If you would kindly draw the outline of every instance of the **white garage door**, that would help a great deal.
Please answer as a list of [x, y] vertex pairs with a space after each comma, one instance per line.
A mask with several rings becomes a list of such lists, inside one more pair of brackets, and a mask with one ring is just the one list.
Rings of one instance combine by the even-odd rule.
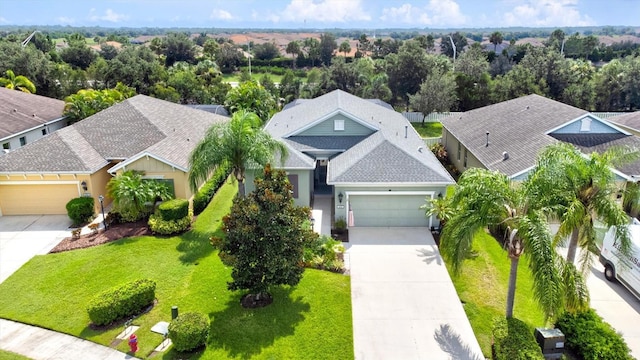
[[349, 198], [353, 219], [353, 226], [360, 227], [416, 227], [429, 226], [429, 220], [425, 215], [425, 211], [419, 208], [425, 204], [425, 195], [358, 195], [352, 194]]
[[0, 208], [3, 215], [30, 215], [53, 214], [66, 214], [66, 203], [70, 200], [79, 196], [78, 188], [78, 184], [54, 184], [12, 185], [2, 184], [0, 187]]

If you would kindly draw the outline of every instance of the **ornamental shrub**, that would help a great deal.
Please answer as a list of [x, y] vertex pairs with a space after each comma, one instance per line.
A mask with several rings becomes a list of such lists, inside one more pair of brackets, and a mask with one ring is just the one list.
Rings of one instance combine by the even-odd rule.
[[156, 283], [152, 280], [148, 279], [141, 279], [110, 289], [99, 294], [91, 300], [87, 308], [90, 320], [96, 325], [106, 325], [111, 323], [116, 320], [131, 316], [139, 313], [145, 308], [153, 303], [155, 296]]
[[79, 197], [71, 200], [66, 204], [66, 208], [68, 216], [72, 220], [74, 225], [78, 225], [84, 223], [88, 221], [93, 217], [94, 213], [94, 199], [91, 197]]
[[494, 321], [493, 334], [494, 345], [493, 343], [494, 360], [521, 360], [538, 359], [543, 360], [544, 358], [531, 329], [525, 323], [518, 319], [514, 318], [498, 318]]
[[187, 216], [177, 220], [164, 220], [158, 211], [149, 218], [148, 224], [152, 232], [156, 234], [167, 235], [182, 233], [189, 229], [191, 221], [193, 214], [191, 211], [188, 211]]
[[166, 221], [177, 220], [185, 218], [188, 214], [189, 210], [189, 204], [188, 200], [179, 198], [166, 201], [162, 203], [158, 206], [158, 211], [162, 219]]
[[180, 352], [193, 350], [201, 346], [205, 345], [209, 334], [210, 323], [208, 317], [200, 313], [192, 312], [187, 312], [180, 315], [170, 323], [168, 330], [168, 336], [171, 340], [176, 351]]
[[229, 175], [230, 172], [228, 166], [219, 166], [212, 176], [199, 190], [196, 194], [193, 199], [193, 210], [195, 215], [200, 214], [207, 206], [217, 191], [223, 184]]
[[581, 358], [587, 360], [622, 359], [620, 360], [634, 359], [630, 354], [630, 350], [622, 337], [592, 309], [576, 314], [565, 313], [557, 319], [555, 326], [565, 334], [565, 343], [569, 349]]

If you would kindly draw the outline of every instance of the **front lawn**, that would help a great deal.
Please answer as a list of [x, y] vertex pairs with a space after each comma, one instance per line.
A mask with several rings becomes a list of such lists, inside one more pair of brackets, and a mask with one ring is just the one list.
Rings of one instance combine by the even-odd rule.
[[[491, 358], [492, 325], [494, 317], [505, 316], [507, 292], [510, 262], [505, 251], [491, 235], [481, 231], [474, 237], [474, 249], [479, 256], [463, 261], [460, 276], [453, 275], [449, 266], [447, 266], [457, 292], [464, 305], [464, 308], [485, 357]], [[533, 333], [533, 327], [545, 327], [545, 316], [532, 297], [532, 279], [526, 259], [523, 255], [520, 260], [518, 269], [515, 302], [514, 307], [514, 317], [526, 322]]]
[[[229, 209], [238, 186], [228, 183], [223, 186], [207, 209], [199, 216], [192, 231], [178, 237], [162, 238], [150, 236], [126, 239], [91, 248], [35, 257], [8, 279], [0, 285], [0, 317], [56, 330], [109, 346], [123, 327], [96, 330], [90, 327], [86, 307], [91, 298], [100, 291], [140, 278], [150, 278], [157, 282], [156, 297], [158, 301], [151, 311], [134, 320], [134, 325], [142, 326], [137, 332], [140, 348], [136, 356], [145, 357], [162, 341], [162, 336], [149, 331], [158, 321], [171, 321], [171, 306], [178, 306], [180, 312], [195, 311], [206, 314], [211, 320], [211, 335], [205, 351], [194, 356], [203, 359], [246, 358], [338, 358], [353, 359], [353, 346], [349, 276], [308, 269], [298, 287], [273, 289], [274, 303], [266, 308], [249, 310], [241, 308], [239, 301], [241, 293], [228, 291], [225, 285], [230, 279], [231, 270], [223, 265], [208, 240], [213, 233], [219, 230], [222, 218]], [[185, 356], [171, 351], [162, 358], [173, 359]], [[126, 341], [114, 346], [125, 353], [128, 348]]]
[[441, 137], [442, 135], [442, 124], [439, 122], [426, 122], [423, 124], [420, 122], [411, 122], [412, 125], [416, 130], [420, 136], [424, 138]]

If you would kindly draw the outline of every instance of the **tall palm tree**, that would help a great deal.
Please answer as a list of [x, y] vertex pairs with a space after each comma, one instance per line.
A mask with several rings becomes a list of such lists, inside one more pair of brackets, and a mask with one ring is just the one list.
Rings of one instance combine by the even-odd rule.
[[0, 85], [4, 86], [5, 88], [19, 90], [28, 93], [36, 93], [36, 88], [34, 84], [26, 77], [21, 75], [16, 76], [12, 70], [7, 70], [6, 72], [7, 78], [0, 77]]
[[260, 127], [262, 120], [254, 113], [241, 110], [235, 112], [229, 122], [213, 125], [207, 132], [204, 137], [192, 152], [190, 158], [191, 170], [189, 174], [190, 187], [195, 191], [200, 183], [207, 180], [210, 174], [219, 166], [225, 164], [230, 168], [239, 184], [239, 193], [241, 197], [245, 195], [244, 179], [247, 165], [253, 165], [264, 166], [273, 159], [274, 154], [278, 153], [283, 164], [288, 152], [286, 146], [282, 143], [274, 139]]
[[[453, 216], [447, 221], [440, 238], [440, 250], [445, 260], [449, 261], [455, 273], [459, 272], [463, 262], [472, 253], [472, 241], [478, 231], [490, 225], [495, 225], [506, 229], [504, 243], [511, 263], [506, 304], [506, 317], [513, 317], [517, 270], [521, 256], [527, 254], [529, 266], [533, 276], [533, 295], [549, 319], [555, 316], [562, 310], [578, 310], [588, 307], [588, 293], [581, 276], [570, 267], [562, 266], [562, 260], [554, 251], [545, 216], [542, 212], [531, 207], [523, 186], [513, 187], [506, 176], [497, 172], [474, 168], [463, 172], [449, 204], [453, 209]], [[576, 277], [572, 284], [565, 284], [562, 279], [569, 275]]]
[[494, 52], [496, 52], [497, 46], [503, 42], [503, 36], [501, 33], [501, 32], [496, 31], [491, 34], [489, 38], [490, 43], [494, 44]]
[[531, 198], [536, 199], [540, 207], [545, 208], [548, 214], [557, 217], [560, 221], [560, 226], [554, 240], [556, 244], [563, 245], [569, 236], [568, 250], [566, 259], [568, 263], [574, 264], [578, 247], [582, 249], [580, 260], [581, 271], [586, 274], [594, 260], [591, 254], [599, 254], [596, 242], [594, 222], [600, 219], [607, 227], [616, 226], [616, 234], [620, 241], [623, 252], [630, 253], [630, 237], [625, 225], [629, 223], [629, 219], [620, 205], [615, 202], [619, 189], [616, 185], [616, 176], [611, 169], [638, 158], [638, 152], [632, 149], [622, 148], [611, 148], [601, 154], [593, 153], [589, 156], [585, 156], [571, 144], [560, 143], [546, 148], [541, 154], [535, 167], [531, 173], [528, 191]]

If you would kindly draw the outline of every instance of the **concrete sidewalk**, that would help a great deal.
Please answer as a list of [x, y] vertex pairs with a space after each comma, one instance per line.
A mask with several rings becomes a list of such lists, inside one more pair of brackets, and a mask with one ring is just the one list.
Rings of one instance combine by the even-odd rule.
[[72, 360], [76, 359], [91, 360], [108, 360], [137, 359], [137, 358], [105, 346], [100, 345], [87, 340], [33, 326], [2, 319], [0, 319], [0, 349], [23, 355], [36, 360], [50, 360], [57, 359]]

